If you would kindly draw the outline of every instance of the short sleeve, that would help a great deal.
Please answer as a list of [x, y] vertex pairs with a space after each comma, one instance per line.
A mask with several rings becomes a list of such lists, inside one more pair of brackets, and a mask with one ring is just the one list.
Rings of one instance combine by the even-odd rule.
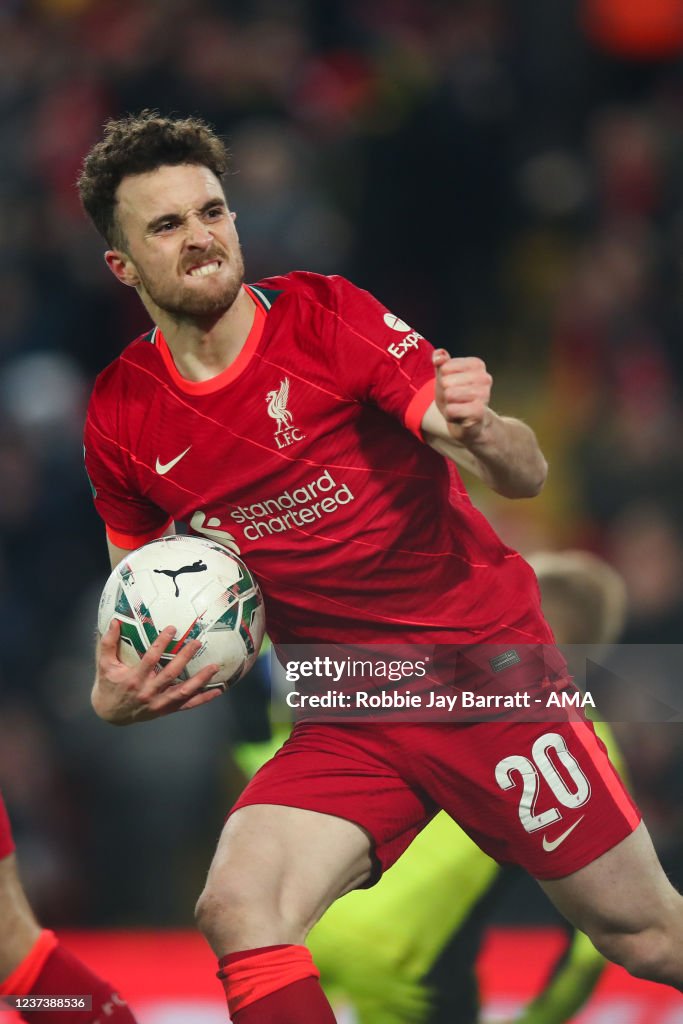
[[89, 405], [84, 434], [84, 450], [85, 466], [91, 488], [96, 509], [106, 525], [107, 535], [113, 544], [124, 549], [133, 549], [164, 534], [171, 523], [166, 513], [137, 493], [127, 474], [125, 464], [125, 452], [115, 436], [115, 430], [107, 423], [102, 408], [102, 401], [96, 388]]
[[327, 278], [330, 289], [330, 311], [333, 317], [333, 346], [335, 366], [339, 369], [340, 383], [356, 400], [372, 402], [384, 411], [403, 422], [407, 428], [421, 438], [420, 427], [424, 414], [434, 398], [435, 374], [432, 362], [433, 347], [420, 333], [391, 312], [368, 292], [357, 287], [341, 277]]

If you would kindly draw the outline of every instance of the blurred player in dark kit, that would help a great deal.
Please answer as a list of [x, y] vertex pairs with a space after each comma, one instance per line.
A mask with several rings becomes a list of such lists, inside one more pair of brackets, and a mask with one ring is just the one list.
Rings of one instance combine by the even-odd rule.
[[[451, 359], [366, 293], [341, 278], [294, 272], [247, 287], [235, 224], [221, 185], [228, 159], [222, 143], [202, 122], [145, 114], [111, 123], [86, 159], [79, 184], [84, 206], [110, 246], [105, 261], [120, 282], [136, 289], [155, 325], [98, 376], [85, 425], [86, 463], [114, 562], [178, 522], [240, 550], [262, 587], [273, 642], [468, 645], [468, 687], [481, 688], [497, 668], [489, 653], [503, 651], [508, 685], [531, 696], [570, 686], [564, 661], [554, 649], [532, 569], [501, 541], [470, 501], [455, 466], [464, 467], [505, 497], [531, 497], [542, 488], [547, 466], [532, 431], [519, 420], [499, 416], [488, 407], [492, 380], [479, 358]], [[197, 911], [199, 925], [215, 952], [235, 1024], [321, 1024], [334, 1020], [304, 939], [312, 926], [339, 895], [372, 882], [401, 855], [438, 809], [445, 809], [496, 861], [520, 864], [538, 880], [555, 905], [609, 957], [638, 975], [683, 987], [683, 902], [665, 878], [640, 818], [589, 723], [572, 713], [554, 722], [389, 723], [298, 722], [288, 743], [252, 780], [227, 821]], [[115, 622], [102, 639], [92, 703], [101, 718], [123, 725], [207, 703], [217, 695], [201, 691], [213, 673], [209, 667], [183, 683], [175, 681], [197, 646], [191, 644], [157, 675], [156, 664], [175, 629], [163, 630], [139, 666], [129, 669], [117, 658], [118, 626]]]

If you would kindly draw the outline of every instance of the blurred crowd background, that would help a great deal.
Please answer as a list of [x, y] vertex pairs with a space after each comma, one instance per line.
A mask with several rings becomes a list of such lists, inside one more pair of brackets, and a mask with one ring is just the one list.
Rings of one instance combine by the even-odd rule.
[[[186, 924], [229, 802], [229, 746], [236, 729], [232, 697], [194, 713], [125, 731], [98, 722], [88, 705], [97, 596], [108, 571], [103, 534], [83, 473], [80, 437], [85, 405], [94, 376], [148, 323], [134, 293], [118, 286], [101, 261], [102, 243], [81, 213], [73, 185], [83, 156], [107, 117], [145, 108], [202, 115], [228, 137], [234, 158], [228, 189], [245, 250], [249, 280], [296, 268], [347, 274], [437, 344], [456, 354], [482, 355], [495, 375], [494, 408], [526, 418], [538, 432], [552, 469], [542, 497], [512, 504], [475, 494], [505, 540], [524, 551], [582, 546], [602, 554], [624, 575], [630, 596], [626, 643], [677, 644], [683, 627], [683, 345], [683, 0], [231, 0], [0, 0], [0, 782], [13, 819], [26, 885], [38, 912], [53, 925]], [[635, 789], [666, 865], [676, 875], [683, 850], [683, 738], [679, 724], [617, 726]]]

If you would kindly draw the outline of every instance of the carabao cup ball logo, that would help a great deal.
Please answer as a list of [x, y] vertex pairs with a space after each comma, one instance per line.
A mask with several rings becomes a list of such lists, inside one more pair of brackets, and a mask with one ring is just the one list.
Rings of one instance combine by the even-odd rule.
[[136, 664], [164, 627], [173, 624], [178, 632], [161, 657], [161, 665], [171, 660], [187, 641], [198, 639], [202, 644], [180, 678], [188, 678], [206, 665], [216, 662], [221, 666], [208, 687], [226, 689], [244, 675], [256, 660], [266, 630], [262, 597], [258, 585], [243, 561], [221, 545], [209, 539], [192, 536], [163, 537], [134, 551], [114, 569], [105, 585], [99, 605], [98, 626], [100, 633], [105, 632], [114, 616], [121, 622], [120, 658], [128, 664]]

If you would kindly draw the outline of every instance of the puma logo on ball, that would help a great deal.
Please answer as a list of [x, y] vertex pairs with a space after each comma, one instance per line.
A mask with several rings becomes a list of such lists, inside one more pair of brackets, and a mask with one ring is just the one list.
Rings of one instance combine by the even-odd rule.
[[163, 574], [169, 576], [173, 581], [175, 588], [175, 596], [179, 597], [179, 591], [177, 581], [177, 576], [183, 573], [194, 573], [208, 570], [206, 565], [202, 560], [198, 560], [190, 565], [184, 566], [177, 570], [159, 569], [154, 570], [155, 573]]

